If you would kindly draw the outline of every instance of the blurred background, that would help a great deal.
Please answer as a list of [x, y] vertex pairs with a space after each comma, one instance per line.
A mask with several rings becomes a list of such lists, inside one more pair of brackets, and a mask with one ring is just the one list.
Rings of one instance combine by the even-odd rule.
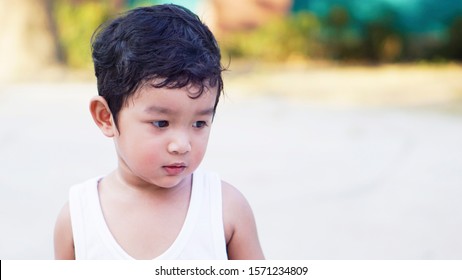
[[212, 29], [221, 47], [224, 65], [229, 69], [224, 73], [225, 97], [220, 104], [203, 167], [215, 171], [245, 194], [254, 209], [262, 245], [268, 259], [462, 259], [462, 43], [462, 0], [195, 0], [185, 1], [109, 0], [0, 0], [0, 259], [53, 259], [52, 241], [54, 221], [68, 194], [69, 187], [86, 179], [110, 172], [117, 164], [111, 140], [104, 138], [93, 123], [87, 108], [89, 99], [97, 94], [90, 53], [90, 37], [99, 24], [129, 9], [140, 6], [173, 2], [191, 9]]

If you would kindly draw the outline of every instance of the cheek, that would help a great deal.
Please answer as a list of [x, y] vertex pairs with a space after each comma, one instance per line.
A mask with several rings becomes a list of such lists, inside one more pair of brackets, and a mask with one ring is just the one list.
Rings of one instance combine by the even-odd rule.
[[119, 141], [119, 154], [123, 157], [126, 162], [139, 167], [140, 168], [147, 167], [152, 164], [161, 161], [162, 150], [162, 143], [159, 141], [155, 141], [152, 139], [143, 139], [142, 137], [138, 137], [138, 139], [120, 139], [123, 141]]
[[193, 146], [193, 152], [198, 156], [205, 154], [208, 143], [209, 137], [209, 135], [206, 135], [206, 136], [198, 138], [195, 142]]
[[145, 164], [150, 164], [159, 162], [161, 160], [165, 150], [164, 143], [161, 141], [148, 140], [141, 143], [135, 143], [134, 146], [134, 154], [135, 152], [139, 161]]

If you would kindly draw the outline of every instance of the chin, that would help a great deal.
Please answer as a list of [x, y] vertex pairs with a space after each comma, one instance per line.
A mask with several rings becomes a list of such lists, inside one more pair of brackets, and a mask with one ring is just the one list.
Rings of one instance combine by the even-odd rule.
[[187, 181], [187, 179], [189, 179], [191, 174], [187, 174], [186, 176], [167, 176], [161, 180], [160, 181], [156, 181], [160, 184], [153, 183], [153, 185], [157, 185], [159, 187], [168, 189], [177, 187]]

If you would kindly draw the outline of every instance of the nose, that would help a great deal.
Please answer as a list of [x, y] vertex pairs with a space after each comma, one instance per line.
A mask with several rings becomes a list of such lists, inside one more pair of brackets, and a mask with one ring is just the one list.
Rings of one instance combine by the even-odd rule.
[[177, 134], [173, 135], [167, 146], [168, 152], [174, 154], [184, 154], [188, 153], [191, 149], [191, 146], [188, 135], [184, 133], [175, 133]]

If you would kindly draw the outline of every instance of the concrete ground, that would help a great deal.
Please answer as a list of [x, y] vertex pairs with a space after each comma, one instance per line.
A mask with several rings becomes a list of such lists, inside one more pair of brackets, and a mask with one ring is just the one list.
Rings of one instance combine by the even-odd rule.
[[[428, 74], [428, 78], [399, 72], [396, 76], [407, 81], [413, 77], [421, 82], [402, 84], [379, 74], [324, 72], [295, 73], [295, 80], [284, 79], [276, 83], [286, 72], [279, 75], [266, 73], [266, 81], [260, 76], [249, 83], [250, 75], [230, 76], [226, 95], [219, 107], [203, 168], [221, 173], [222, 178], [239, 188], [249, 200], [255, 213], [262, 245], [268, 259], [462, 259], [462, 115], [453, 94], [462, 92], [460, 68], [454, 72], [458, 79], [443, 75], [434, 82], [435, 75]], [[109, 171], [116, 166], [112, 142], [101, 134], [91, 120], [87, 107], [89, 98], [96, 94], [94, 83], [42, 83], [0, 86], [0, 259], [49, 259], [53, 257], [52, 240], [54, 221], [61, 207], [65, 203], [70, 185]], [[369, 85], [358, 86], [360, 93], [345, 80], [345, 75], [355, 81], [369, 78]], [[298, 98], [289, 92], [285, 94], [282, 84], [289, 90], [294, 87], [307, 94], [308, 98]], [[385, 92], [373, 98], [367, 96], [385, 88], [395, 95]], [[456, 83], [448, 88], [431, 88], [428, 79], [434, 87]], [[397, 92], [401, 89], [405, 97], [400, 104]], [[339, 94], [349, 91], [351, 99]], [[422, 100], [417, 92], [427, 92]]]

